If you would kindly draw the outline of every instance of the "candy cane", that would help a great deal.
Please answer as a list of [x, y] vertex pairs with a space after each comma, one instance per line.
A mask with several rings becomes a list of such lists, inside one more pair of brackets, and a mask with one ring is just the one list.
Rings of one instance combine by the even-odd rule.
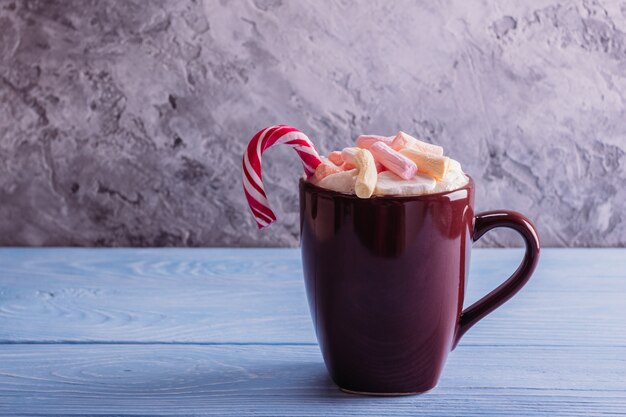
[[302, 161], [307, 178], [313, 175], [318, 165], [322, 163], [318, 153], [308, 137], [297, 129], [286, 125], [277, 125], [259, 131], [250, 141], [243, 158], [243, 185], [245, 194], [251, 210], [259, 228], [264, 228], [276, 220], [275, 216], [269, 205], [262, 181], [261, 162], [261, 157], [264, 151], [275, 144], [286, 144], [293, 148], [298, 154]]

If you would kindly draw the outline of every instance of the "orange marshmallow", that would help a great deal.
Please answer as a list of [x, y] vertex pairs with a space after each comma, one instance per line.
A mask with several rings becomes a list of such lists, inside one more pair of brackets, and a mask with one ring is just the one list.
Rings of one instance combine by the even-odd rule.
[[343, 170], [339, 167], [331, 163], [327, 163], [325, 162], [317, 166], [314, 174], [316, 179], [320, 180], [332, 174], [334, 174], [342, 171]]
[[383, 166], [403, 179], [407, 180], [415, 176], [417, 172], [417, 166], [413, 161], [394, 150], [383, 142], [377, 142], [370, 147], [370, 151], [374, 157], [376, 161], [380, 162]]
[[402, 149], [411, 148], [415, 149], [421, 152], [434, 155], [441, 156], [443, 155], [443, 148], [440, 146], [421, 141], [405, 133], [406, 132], [399, 131], [392, 141], [391, 146], [394, 150], [399, 151]]
[[342, 151], [333, 151], [329, 153], [327, 158], [334, 164], [338, 166], [341, 166], [344, 162], [341, 152]]

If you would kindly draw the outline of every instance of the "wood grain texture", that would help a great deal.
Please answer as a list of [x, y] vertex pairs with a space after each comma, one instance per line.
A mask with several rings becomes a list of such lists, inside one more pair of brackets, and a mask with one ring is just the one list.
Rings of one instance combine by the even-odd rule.
[[[269, 415], [476, 416], [567, 416], [626, 415], [626, 250], [545, 250], [535, 276], [518, 296], [473, 328], [450, 355], [438, 388], [424, 396], [393, 398], [358, 397], [342, 393], [329, 381], [312, 329], [305, 298], [298, 250], [286, 249], [141, 249], [0, 249], [0, 416], [32, 415], [218, 415], [251, 416]], [[518, 265], [521, 250], [474, 250], [467, 304], [498, 285]]]
[[[316, 343], [305, 296], [299, 251], [291, 249], [197, 249], [0, 249], [0, 342], [68, 342], [264, 343]], [[626, 345], [626, 305], [626, 250], [544, 250], [537, 272], [520, 294], [476, 326], [464, 338], [460, 344], [595, 345]], [[466, 305], [497, 286], [514, 270], [522, 255], [519, 249], [482, 249], [473, 251]]]
[[437, 388], [426, 395], [390, 398], [354, 396], [342, 393], [329, 380], [318, 348], [313, 346], [71, 346], [0, 345], [0, 413], [62, 415], [74, 414], [288, 416], [298, 415], [357, 416], [394, 416], [417, 415], [440, 416], [508, 416], [515, 415], [538, 416], [626, 415], [626, 363], [612, 348], [596, 347], [581, 348], [533, 347], [466, 347], [452, 353]]

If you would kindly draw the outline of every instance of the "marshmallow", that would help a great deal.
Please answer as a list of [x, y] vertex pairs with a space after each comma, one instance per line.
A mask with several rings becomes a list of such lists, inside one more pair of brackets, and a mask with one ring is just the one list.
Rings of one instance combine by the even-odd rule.
[[457, 161], [451, 158], [449, 158], [449, 162], [448, 171], [451, 172], [449, 171], [463, 172], [462, 169], [461, 164]]
[[368, 198], [372, 196], [405, 196], [429, 194], [456, 190], [466, 185], [470, 179], [464, 173], [459, 162], [443, 155], [442, 147], [423, 142], [401, 131], [395, 137], [371, 135], [362, 135], [357, 138], [355, 147], [348, 147], [340, 151], [329, 152], [328, 157], [321, 157], [321, 163], [310, 178], [311, 182], [323, 188], [343, 193], [356, 195], [360, 198]]
[[332, 174], [342, 171], [342, 169], [329, 161], [323, 159], [321, 164], [316, 168], [314, 175], [318, 181]]
[[408, 148], [400, 150], [400, 154], [408, 158], [416, 164], [419, 172], [433, 177], [439, 180], [444, 177], [448, 169], [450, 159], [447, 157], [434, 155], [421, 152], [413, 148]]
[[396, 174], [400, 177], [407, 180], [413, 177], [417, 172], [417, 166], [413, 161], [394, 150], [383, 142], [377, 142], [371, 145], [370, 150], [376, 161], [381, 163], [385, 167]]
[[356, 141], [356, 146], [360, 148], [369, 149], [374, 143], [378, 142], [382, 142], [390, 145], [394, 137], [388, 137], [376, 135], [360, 135]]
[[394, 150], [399, 151], [405, 148], [413, 148], [424, 153], [433, 154], [433, 155], [442, 156], [443, 154], [443, 147], [435, 145], [425, 142], [419, 140], [405, 133], [406, 132], [399, 131], [392, 141], [391, 146]]
[[317, 183], [318, 186], [324, 188], [339, 192], [350, 194], [354, 193], [357, 176], [357, 169], [346, 171], [341, 171], [337, 173], [329, 175], [322, 179]]
[[355, 184], [355, 194], [360, 198], [369, 198], [373, 194], [377, 180], [377, 172], [374, 158], [369, 150], [353, 147], [351, 148], [345, 148], [342, 152], [342, 156], [345, 162], [349, 164], [353, 164], [358, 170], [357, 178]]
[[444, 178], [438, 181], [434, 190], [432, 191], [435, 193], [450, 191], [460, 188], [466, 185], [469, 180], [467, 176], [462, 171], [460, 163], [454, 159], [450, 159], [448, 171], [444, 177]]
[[344, 160], [344, 163], [348, 164], [352, 164], [356, 166], [356, 155], [361, 151], [360, 148], [354, 147], [346, 147], [341, 151], [343, 160]]
[[334, 164], [338, 166], [340, 166], [344, 163], [343, 158], [340, 151], [333, 151], [328, 154], [328, 160], [332, 162]]
[[374, 193], [376, 195], [416, 195], [428, 193], [435, 189], [436, 182], [432, 177], [417, 175], [408, 180], [404, 180], [390, 171], [386, 171], [379, 174], [377, 184]]

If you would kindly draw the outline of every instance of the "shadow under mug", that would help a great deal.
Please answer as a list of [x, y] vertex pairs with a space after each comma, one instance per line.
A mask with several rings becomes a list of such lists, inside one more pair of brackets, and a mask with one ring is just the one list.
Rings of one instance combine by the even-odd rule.
[[[492, 211], [473, 215], [474, 183], [471, 177], [467, 185], [454, 191], [418, 196], [384, 196], [365, 199], [320, 188], [304, 180], [300, 181], [301, 246], [304, 275], [309, 305], [317, 336], [327, 368], [334, 382], [343, 390], [358, 393], [384, 395], [416, 394], [430, 390], [436, 385], [448, 354], [467, 330], [510, 298], [525, 285], [536, 267], [540, 251], [538, 236], [532, 223], [521, 214], [509, 211]], [[496, 226], [516, 230], [525, 240], [526, 252], [520, 266], [505, 282], [467, 309], [462, 310], [470, 258], [471, 244]]]

